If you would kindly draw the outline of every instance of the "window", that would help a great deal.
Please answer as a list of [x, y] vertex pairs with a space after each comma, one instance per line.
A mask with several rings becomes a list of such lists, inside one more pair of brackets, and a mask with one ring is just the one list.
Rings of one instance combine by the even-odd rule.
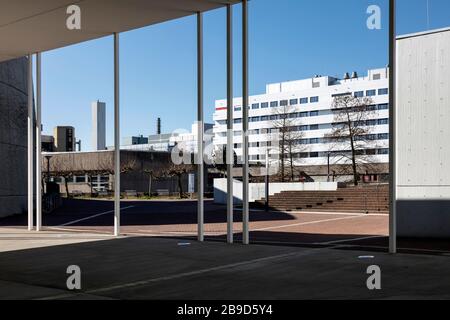
[[367, 97], [376, 96], [376, 90], [368, 90], [367, 89], [366, 94]]
[[387, 125], [389, 124], [389, 120], [387, 119], [379, 119], [378, 121], [378, 125]]
[[319, 157], [319, 153], [317, 152], [311, 152], [310, 154], [310, 158], [318, 158]]
[[319, 97], [315, 96], [317, 97], [311, 97], [310, 100], [311, 103], [315, 103], [319, 102]]
[[261, 118], [261, 121], [268, 121], [269, 120], [269, 116], [261, 116], [260, 120]]
[[242, 123], [242, 119], [238, 118], [240, 119], [234, 119], [234, 123], [237, 124], [238, 124]]
[[300, 153], [300, 158], [308, 158], [309, 156], [309, 154], [307, 153]]
[[266, 102], [262, 103], [261, 104], [261, 108], [268, 108], [269, 106], [270, 105]]
[[375, 105], [370, 105], [368, 106], [367, 107], [367, 111], [376, 111], [377, 110], [377, 106]]
[[256, 104], [252, 104], [252, 109], [259, 109], [259, 103], [254, 103]]
[[240, 131], [234, 131], [234, 136], [241, 136], [242, 134], [242, 132]]
[[258, 135], [259, 133], [259, 129], [255, 129], [253, 130], [249, 130], [249, 135]]
[[298, 117], [298, 113], [291, 113], [290, 115], [289, 113], [289, 118], [293, 119]]
[[366, 151], [366, 155], [376, 155], [376, 152], [378, 152], [374, 149], [367, 149]]
[[375, 126], [377, 123], [377, 121], [375, 120], [367, 120], [366, 122], [366, 126]]
[[388, 93], [388, 88], [383, 88], [378, 90], [378, 95], [387, 95]]
[[280, 106], [288, 106], [288, 100], [281, 100], [280, 102]]
[[308, 102], [308, 98], [301, 98], [300, 100], [300, 104], [307, 104]]
[[354, 93], [354, 97], [359, 98], [364, 97], [364, 92], [362, 91], [358, 91]]
[[227, 124], [227, 120], [218, 120], [217, 123], [219, 125], [226, 125]]
[[309, 128], [307, 125], [303, 125], [299, 127], [300, 131], [308, 131], [308, 127]]
[[389, 149], [378, 149], [377, 152], [379, 155], [388, 155], [389, 153]]
[[297, 105], [298, 103], [298, 99], [291, 99], [289, 103], [291, 104], [289, 105]]
[[389, 135], [388, 133], [384, 133], [382, 134], [378, 134], [378, 140], [387, 140], [389, 139]]
[[260, 121], [260, 117], [251, 117], [250, 120], [250, 122], [259, 122]]
[[85, 183], [86, 181], [86, 176], [75, 176], [75, 183]]
[[309, 113], [307, 112], [301, 112], [300, 115], [300, 117], [308, 117], [309, 115]]
[[241, 111], [242, 110], [241, 106], [235, 106], [234, 110], [237, 111]]
[[378, 110], [385, 110], [389, 109], [389, 105], [387, 104], [379, 104], [378, 106]]
[[319, 140], [319, 138], [311, 138], [309, 142], [311, 144], [316, 144], [320, 143]]
[[319, 130], [319, 125], [315, 124], [317, 125], [310, 125], [310, 130]]
[[278, 101], [274, 101], [270, 103], [270, 107], [278, 107]]
[[310, 114], [311, 117], [319, 116], [319, 111], [311, 111]]
[[235, 143], [234, 146], [235, 150], [237, 148], [241, 148], [242, 146], [242, 144], [240, 143]]
[[305, 145], [309, 144], [309, 140], [307, 139], [301, 139], [300, 141], [299, 139], [299, 144], [304, 145]]
[[374, 74], [373, 76], [373, 80], [380, 80], [381, 78], [381, 74]]
[[271, 115], [270, 118], [270, 120], [278, 120], [279, 118], [279, 116], [277, 115]]

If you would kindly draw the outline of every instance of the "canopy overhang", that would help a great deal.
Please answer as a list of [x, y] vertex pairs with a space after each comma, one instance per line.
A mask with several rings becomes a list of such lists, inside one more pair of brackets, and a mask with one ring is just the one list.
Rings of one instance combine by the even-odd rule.
[[[77, 0], [0, 0], [0, 62], [39, 52], [43, 52], [90, 40], [155, 24], [222, 7], [228, 4], [240, 3], [240, 0]], [[67, 8], [73, 4], [79, 5], [81, 12], [81, 30], [68, 30], [66, 23], [68, 17]]]

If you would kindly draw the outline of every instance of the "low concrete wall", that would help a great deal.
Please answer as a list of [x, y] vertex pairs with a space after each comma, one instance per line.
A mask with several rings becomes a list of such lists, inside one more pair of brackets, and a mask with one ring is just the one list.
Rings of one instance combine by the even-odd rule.
[[[297, 182], [293, 183], [269, 183], [269, 195], [273, 195], [285, 191], [333, 191], [337, 190], [337, 182], [322, 182], [304, 183]], [[220, 204], [226, 204], [227, 186], [227, 178], [223, 179], [214, 179], [214, 202]], [[249, 183], [249, 201], [254, 202], [263, 199], [265, 196], [265, 183]], [[238, 204], [242, 203], [242, 182], [234, 179], [233, 188], [234, 203]]]

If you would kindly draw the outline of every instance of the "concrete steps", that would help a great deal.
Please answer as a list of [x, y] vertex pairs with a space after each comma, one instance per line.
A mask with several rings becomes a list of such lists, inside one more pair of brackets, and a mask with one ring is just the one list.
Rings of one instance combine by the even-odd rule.
[[[388, 213], [389, 209], [388, 190], [388, 185], [377, 185], [373, 186], [367, 186], [338, 189], [337, 191], [292, 191], [282, 192], [273, 196], [269, 197], [269, 205], [272, 210], [289, 211], [309, 211], [332, 212], [365, 213]], [[255, 205], [258, 207], [264, 206], [265, 198], [260, 201], [257, 201]]]

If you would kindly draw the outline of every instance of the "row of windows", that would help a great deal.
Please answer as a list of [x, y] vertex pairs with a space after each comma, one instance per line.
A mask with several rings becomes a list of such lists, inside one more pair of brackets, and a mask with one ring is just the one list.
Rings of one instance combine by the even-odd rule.
[[[304, 145], [320, 144], [324, 144], [336, 142], [340, 142], [337, 140], [341, 140], [341, 142], [346, 142], [349, 140], [346, 138], [339, 139], [327, 138], [312, 138], [308, 139], [300, 139], [297, 144]], [[388, 140], [389, 138], [389, 134], [387, 133], [383, 133], [381, 134], [373, 134], [356, 137], [355, 136], [355, 141], [369, 141], [384, 140]]]
[[[371, 90], [366, 90], [366, 92], [362, 91], [360, 91], [354, 92], [354, 96], [358, 98], [364, 97], [364, 93], [366, 97], [370, 97], [375, 96], [377, 95], [377, 90], [373, 90], [375, 89]], [[378, 89], [378, 95], [383, 95], [387, 95], [389, 92], [388, 88], [381, 88], [383, 89]]]
[[[294, 158], [298, 158], [302, 159], [307, 158], [324, 158], [328, 157], [329, 154], [330, 156], [331, 157], [337, 157], [347, 155], [347, 156], [351, 154], [351, 151], [344, 152], [342, 151], [333, 151], [329, 152], [328, 151], [324, 152], [310, 152], [298, 153], [294, 154]], [[358, 150], [355, 152], [359, 155], [388, 155], [389, 153], [389, 149], [365, 149], [363, 150]], [[286, 158], [289, 155], [285, 155]]]
[[[320, 158], [327, 158], [329, 154], [331, 157], [339, 157], [344, 155], [348, 156], [352, 153], [349, 151], [345, 152], [341, 151], [327, 151], [323, 152], [312, 152], [294, 153], [293, 156], [294, 159]], [[389, 155], [389, 149], [366, 149], [364, 150], [356, 150], [359, 155]], [[249, 159], [254, 161], [261, 160], [265, 160], [265, 155], [250, 155]], [[285, 154], [285, 159], [289, 158], [289, 154]]]
[[[302, 145], [325, 144], [330, 143], [341, 142], [346, 142], [349, 140], [346, 138], [339, 139], [327, 138], [312, 138], [308, 139], [298, 139], [295, 144]], [[389, 133], [382, 133], [380, 134], [374, 134], [366, 135], [358, 137], [355, 137], [355, 141], [368, 141], [385, 140], [389, 140]], [[257, 142], [249, 143], [249, 147], [254, 148], [270, 146], [272, 142], [268, 141], [261, 142]], [[238, 143], [234, 144], [235, 148], [241, 148], [243, 144]], [[236, 136], [240, 136], [243, 134], [237, 131], [233, 133]]]
[[[289, 100], [284, 100], [268, 102], [259, 103], [255, 103], [251, 105], [251, 109], [255, 110], [258, 109], [262, 109], [272, 107], [270, 108], [289, 106], [294, 106], [300, 104], [315, 103], [319, 103], [319, 96], [309, 97], [291, 99]], [[377, 96], [377, 92], [376, 88], [371, 90], [361, 91], [354, 92], [354, 96], [359, 98], [364, 96], [368, 97]], [[387, 95], [389, 92], [388, 88], [382, 88], [378, 90], [378, 95]], [[239, 106], [235, 106], [234, 111], [241, 111], [243, 107]], [[250, 109], [250, 105], [248, 108]]]
[[[291, 113], [285, 117], [292, 119], [299, 118], [312, 117], [328, 115], [333, 114], [333, 110], [323, 110], [319, 111], [301, 112], [295, 113]], [[283, 115], [276, 114], [278, 115], [257, 116], [255, 117], [249, 117], [249, 122], [271, 121], [276, 120], [282, 119]], [[377, 105], [372, 105], [368, 107], [368, 111], [385, 110], [389, 108], [389, 104], [379, 104]], [[220, 125], [226, 125], [228, 120], [219, 120], [216, 122]], [[234, 119], [234, 124], [238, 124], [242, 123], [242, 118]]]
[[[319, 101], [319, 96], [314, 96], [316, 97], [312, 97], [308, 98], [308, 97], [297, 99], [284, 100], [268, 102], [259, 103], [255, 103], [251, 105], [251, 109], [255, 110], [258, 109], [273, 108], [281, 106], [281, 107], [290, 106], [294, 106], [300, 104], [314, 103], [318, 103]], [[237, 106], [233, 109], [236, 111], [241, 111], [243, 107], [239, 106]]]
[[[331, 127], [336, 127], [344, 125], [346, 125], [346, 123], [334, 123], [330, 124], [320, 124], [306, 125], [296, 126], [292, 127], [292, 131], [307, 131], [325, 129], [329, 129], [331, 125]], [[389, 123], [389, 119], [374, 119], [370, 120], [365, 120], [357, 122], [353, 124], [358, 127], [365, 126], [388, 125]], [[240, 124], [242, 121], [242, 119], [235, 119], [234, 122], [236, 124]], [[275, 132], [278, 130], [275, 128], [271, 128], [271, 132]]]
[[[307, 131], [326, 130], [335, 127], [346, 125], [346, 123], [334, 123], [330, 124], [319, 124], [295, 126], [289, 128], [291, 132]], [[361, 121], [359, 124], [355, 124], [355, 126], [368, 126], [368, 127], [380, 125], [388, 125], [390, 120], [386, 118], [384, 119], [377, 119]], [[265, 128], [259, 129], [249, 130], [249, 135], [258, 134], [262, 134], [275, 133], [280, 130], [277, 128]], [[220, 132], [216, 134], [220, 137], [226, 137], [228, 133], [224, 132]], [[242, 135], [241, 131], [235, 131], [233, 136], [238, 136]]]

